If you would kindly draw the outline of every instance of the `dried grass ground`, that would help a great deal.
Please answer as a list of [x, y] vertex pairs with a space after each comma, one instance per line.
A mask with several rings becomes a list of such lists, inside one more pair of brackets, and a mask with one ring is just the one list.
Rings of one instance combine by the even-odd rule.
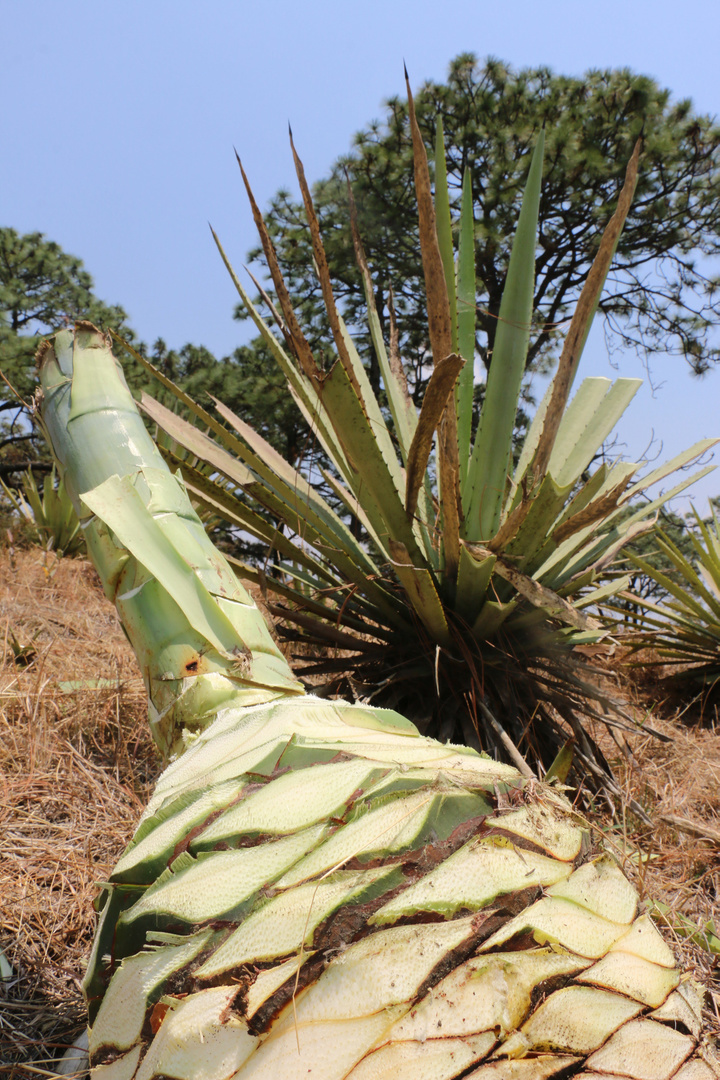
[[[0, 944], [13, 968], [12, 978], [0, 983], [0, 1074], [16, 1079], [52, 1075], [53, 1064], [85, 1026], [80, 983], [94, 928], [93, 896], [132, 833], [160, 766], [145, 725], [145, 694], [131, 650], [89, 564], [81, 560], [56, 560], [37, 549], [12, 552], [0, 549], [0, 689]], [[720, 914], [720, 737], [712, 728], [690, 727], [655, 714], [652, 686], [631, 683], [610, 658], [605, 668], [640, 715], [651, 711], [653, 725], [673, 738], [666, 744], [641, 734], [634, 739], [630, 758], [616, 749], [614, 765], [627, 793], [643, 805], [657, 825], [648, 831], [617, 808], [614, 816], [599, 804], [594, 820], [645, 894], [668, 905], [671, 925], [701, 927]], [[685, 962], [709, 985], [708, 1018], [710, 1027], [720, 1034], [720, 980], [711, 954], [668, 929]], [[15, 662], [12, 641], [35, 653], [31, 663]], [[108, 680], [104, 688], [62, 687], [61, 683]]]

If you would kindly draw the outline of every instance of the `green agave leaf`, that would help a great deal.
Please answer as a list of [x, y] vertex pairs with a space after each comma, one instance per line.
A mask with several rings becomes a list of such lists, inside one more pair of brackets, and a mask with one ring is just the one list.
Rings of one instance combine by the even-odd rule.
[[558, 483], [575, 483], [593, 459], [599, 448], [613, 429], [642, 384], [640, 379], [618, 379], [613, 385], [607, 379], [593, 378], [584, 380], [570, 405], [567, 409], [560, 424], [548, 467]]
[[[674, 596], [684, 610], [693, 614], [703, 620], [708, 620], [708, 611], [699, 601], [695, 599], [685, 586], [677, 585], [674, 580], [660, 570], [656, 569], [647, 561], [629, 552], [628, 558], [639, 569], [659, 583], [668, 594]], [[675, 559], [671, 548], [661, 544], [666, 553], [672, 560], [685, 579], [695, 587], [702, 595], [706, 592], [699, 578], [695, 573], [690, 563], [681, 557]], [[711, 608], [716, 617], [720, 617], [720, 606], [713, 601]], [[707, 594], [703, 598], [708, 599]]]
[[623, 504], [604, 518], [600, 531], [596, 523], [589, 524], [560, 543], [541, 566], [535, 572], [535, 576], [557, 591], [570, 579], [590, 565], [605, 566], [639, 531], [646, 531], [653, 527], [653, 515], [661, 506], [711, 471], [714, 467], [708, 466], [682, 481], [662, 496], [641, 506], [633, 513], [622, 519], [628, 508]]
[[408, 520], [407, 514], [389, 467], [354, 389], [343, 367], [337, 363], [323, 379], [323, 399], [329, 415], [335, 418], [336, 431], [350, 466], [350, 476], [346, 478], [355, 495], [362, 503], [375, 532], [385, 547], [391, 537], [404, 543], [415, 559], [422, 565], [424, 560], [412, 522]]
[[472, 454], [466, 488], [463, 492], [463, 537], [472, 540], [490, 540], [498, 530], [510, 464], [514, 424], [528, 347], [533, 300], [536, 240], [545, 134], [541, 132], [534, 151], [516, 234], [513, 243], [507, 277], [499, 314], [499, 320], [479, 428]]
[[299, 366], [308, 378], [317, 388], [321, 373], [318, 368], [309, 345], [295, 315], [288, 291], [283, 278], [272, 242], [239, 157], [237, 158], [256, 227], [258, 231], [266, 260], [280, 305], [285, 322], [284, 334], [287, 342], [297, 359]]
[[[535, 607], [540, 608], [550, 616], [581, 630], [597, 630], [601, 627], [596, 621], [584, 616], [574, 607], [556, 593], [536, 580], [520, 572], [508, 562], [498, 557], [493, 569], [494, 573], [512, 585], [515, 590]], [[486, 549], [478, 546], [476, 553], [482, 558], [493, 554]], [[474, 547], [466, 545], [472, 551]]]
[[556, 436], [604, 285], [634, 194], [637, 181], [642, 140], [638, 140], [628, 164], [616, 211], [604, 231], [597, 254], [582, 290], [565, 342], [556, 374], [552, 384], [552, 392], [544, 418], [542, 435], [539, 441], [534, 466], [537, 479], [542, 477], [548, 467], [554, 450]]
[[514, 612], [520, 599], [516, 596], [507, 602], [491, 600], [486, 600], [472, 627], [473, 636], [480, 640], [490, 640], [497, 632], [500, 627]]
[[659, 467], [647, 474], [627, 491], [626, 501], [641, 493], [670, 474], [683, 468], [691, 462], [701, 457], [720, 441], [715, 437], [701, 440], [685, 451], [677, 455]]
[[402, 492], [404, 486], [400, 468], [392, 441], [382, 411], [373, 391], [366, 371], [342, 318], [338, 314], [338, 320], [341, 334], [344, 341], [348, 357], [353, 369], [355, 379], [360, 390], [360, 398], [365, 408], [369, 424], [379, 445], [398, 492]]
[[528, 470], [534, 458], [539, 440], [541, 436], [547, 410], [552, 394], [552, 383], [550, 383], [545, 392], [529, 426], [508, 491], [505, 507], [506, 516], [518, 504], [523, 494], [523, 487], [530, 491], [533, 485], [532, 478], [528, 476]]
[[449, 630], [443, 606], [430, 571], [413, 564], [406, 547], [400, 542], [390, 541], [390, 547], [394, 569], [403, 586], [414, 609], [431, 634], [434, 641], [446, 646], [450, 644]]
[[[197, 429], [146, 396], [142, 402], [145, 410], [175, 438], [247, 491], [279, 519], [286, 521], [296, 534], [322, 554], [344, 577], [358, 586], [394, 625], [405, 625], [404, 619], [398, 617], [404, 606], [378, 585], [375, 580], [379, 573], [373, 562], [331, 508], [310, 488], [306, 497], [299, 497], [296, 490], [283, 484], [277, 474], [271, 474], [255, 454], [250, 459], [269, 475], [269, 479], [280, 492], [276, 497], [270, 484], [260, 484], [253, 473]], [[246, 517], [246, 527], [251, 528], [251, 519]], [[243, 448], [244, 455], [249, 456], [248, 449]], [[267, 537], [264, 528], [261, 538]], [[262, 438], [254, 433], [256, 441]]]
[[353, 494], [326, 469], [319, 470], [325, 481], [343, 503], [351, 514], [358, 519], [373, 541], [379, 551], [383, 551], [383, 546], [372, 525], [362, 505]]
[[626, 575], [607, 582], [600, 587], [586, 593], [582, 593], [573, 603], [573, 606], [578, 609], [596, 605], [610, 597], [614, 596], [628, 588], [630, 583], [630, 577]]
[[457, 593], [455, 608], [458, 614], [466, 621], [472, 624], [480, 612], [487, 593], [496, 559], [496, 555], [480, 556], [464, 542], [461, 548]]
[[539, 551], [544, 548], [552, 531], [552, 528], [574, 485], [567, 483], [563, 485], [556, 482], [551, 475], [547, 475], [543, 480], [515, 537], [504, 545], [502, 555], [513, 561], [517, 568], [525, 571], [534, 565]]
[[[372, 279], [357, 225], [356, 209], [351, 187], [348, 180], [348, 190], [351, 227], [357, 262], [361, 272], [368, 313], [368, 321], [372, 340], [386, 392], [403, 460], [406, 464], [410, 445], [417, 425], [417, 412], [408, 391], [407, 382], [401, 361], [392, 349], [389, 357], [383, 338], [375, 297]], [[392, 305], [390, 301], [391, 322], [392, 320]]]
[[574, 758], [575, 739], [571, 737], [562, 747], [551, 764], [544, 777], [546, 782], [554, 781], [563, 785], [568, 777]]
[[457, 266], [457, 350], [466, 363], [459, 377], [456, 390], [460, 479], [460, 491], [466, 489], [470, 455], [472, 412], [474, 393], [474, 374], [476, 307], [475, 242], [470, 169], [466, 168], [463, 179]]
[[[250, 465], [251, 469], [217, 445], [212, 439], [144, 393], [140, 404], [148, 415], [181, 445], [212, 466], [282, 518], [288, 519], [298, 534], [305, 532], [302, 522], [311, 527], [316, 535], [332, 542], [342, 541], [342, 551], [347, 551], [372, 573], [377, 573], [377, 569], [343, 522], [303, 477], [257, 434], [236, 418], [243, 431], [247, 428], [257, 452], [233, 436], [232, 443], [241, 457]], [[267, 464], [268, 459], [277, 464], [277, 470]]]
[[638, 466], [631, 463], [619, 462], [609, 468], [604, 463], [580, 489], [568, 504], [565, 510], [560, 516], [553, 530], [553, 540], [558, 543], [596, 521], [601, 521], [623, 501], [624, 493], [637, 470]]
[[[211, 230], [216, 245], [243, 304], [286, 378], [292, 394], [310, 428], [317, 436], [329, 458], [334, 461], [341, 473], [345, 475], [347, 468], [341, 448], [325, 415], [321, 399], [317, 392], [315, 383], [304, 372], [298, 369], [260, 315], [238, 278], [215, 232]], [[271, 301], [259, 283], [250, 275], [255, 285], [271, 307]]]
[[[368, 568], [370, 573], [377, 574], [378, 568], [364, 550], [356, 541], [345, 524], [325, 501], [315, 491], [312, 487], [267, 441], [220, 401], [213, 397], [214, 402], [219, 413], [238, 433], [254, 453], [251, 463], [259, 475], [269, 484], [278, 476], [292, 493], [293, 503], [310, 505], [324, 517], [329, 516], [336, 533], [342, 540], [345, 547], [352, 552], [357, 561], [364, 563]], [[353, 503], [351, 507], [354, 511], [357, 503]]]

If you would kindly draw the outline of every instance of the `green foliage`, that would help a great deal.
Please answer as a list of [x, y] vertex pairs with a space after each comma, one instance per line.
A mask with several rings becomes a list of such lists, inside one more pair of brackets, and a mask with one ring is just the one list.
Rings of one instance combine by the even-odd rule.
[[[299, 462], [308, 446], [309, 430], [287, 390], [286, 383], [266, 345], [259, 338], [249, 346], [238, 347], [230, 356], [219, 360], [205, 348], [187, 344], [179, 350], [169, 350], [162, 339], [157, 339], [150, 352], [141, 347], [141, 353], [160, 371], [198, 401], [208, 403], [213, 398], [220, 399], [231, 409], [244, 417], [276, 449], [291, 462]], [[131, 354], [125, 364], [126, 377], [133, 392], [138, 394], [148, 386], [148, 373]], [[171, 393], [161, 391], [160, 399], [169, 405], [175, 400]]]
[[[438, 119], [443, 121], [451, 206], [458, 214], [464, 171], [470, 169], [474, 210], [478, 357], [486, 371], [491, 364], [515, 221], [518, 192], [525, 186], [534, 134], [545, 124], [546, 146], [527, 365], [548, 369], [560, 350], [563, 327], [595, 255], [600, 227], [621, 186], [624, 166], [642, 129], [644, 140], [643, 170], [614, 264], [612, 280], [599, 304], [610, 346], [679, 355], [699, 374], [720, 356], [712, 330], [720, 316], [718, 281], [707, 277], [707, 258], [719, 252], [720, 129], [709, 117], [696, 115], [689, 100], [673, 102], [669, 93], [650, 78], [622, 70], [591, 71], [580, 77], [555, 76], [548, 68], [516, 70], [492, 58], [480, 64], [472, 54], [461, 54], [451, 63], [446, 83], [426, 82], [415, 98], [418, 121], [427, 146], [434, 144]], [[353, 149], [312, 189], [337, 297], [347, 323], [358, 328], [366, 323], [366, 306], [350, 234], [346, 172], [352, 183], [360, 228], [372, 273], [375, 304], [387, 336], [386, 301], [392, 287], [400, 325], [400, 345], [416, 405], [427, 377], [428, 349], [414, 191], [408, 182], [412, 158], [407, 103], [392, 97], [384, 117], [356, 134]], [[313, 350], [320, 360], [328, 329], [301, 206], [284, 190], [272, 200], [266, 220], [288, 287]], [[380, 372], [363, 330], [356, 340], [377, 393]]]
[[[8, 383], [0, 380], [0, 476], [18, 493], [21, 472], [32, 465], [38, 474], [50, 470], [51, 463], [47, 448], [23, 403], [31, 400], [35, 386], [35, 352], [43, 338], [81, 318], [115, 332], [150, 358], [155, 365], [203, 401], [213, 393], [250, 419], [289, 460], [299, 460], [307, 441], [307, 429], [284, 388], [284, 382], [262, 344], [237, 349], [230, 357], [218, 359], [203, 347], [187, 344], [178, 350], [170, 350], [161, 338], [150, 348], [136, 340], [122, 307], [106, 305], [94, 295], [92, 278], [79, 260], [39, 233], [21, 235], [11, 228], [0, 229], [0, 370]], [[143, 366], [131, 358], [125, 367], [128, 381], [137, 397], [148, 384], [148, 376]]]
[[648, 559], [631, 554], [631, 561], [637, 569], [651, 578], [664, 590], [665, 598], [658, 602], [643, 598], [632, 598], [640, 611], [639, 618], [640, 628], [634, 639], [635, 649], [652, 648], [663, 664], [681, 667], [673, 673], [673, 681], [682, 685], [694, 684], [698, 687], [716, 691], [720, 673], [720, 524], [714, 508], [711, 522], [704, 522], [694, 510], [696, 529], [688, 533], [692, 551], [690, 555], [684, 552], [670, 535], [659, 529], [656, 534], [656, 546], [673, 573], [664, 572]]
[[[613, 599], [614, 603], [626, 613], [626, 622], [633, 622], [641, 611], [636, 599], [658, 602], [666, 598], [667, 594], [656, 578], [644, 572], [630, 560], [633, 555], [645, 560], [655, 570], [667, 576], [677, 584], [682, 585], [682, 576], [657, 544], [657, 530], [651, 530], [629, 541], [614, 567], [617, 573], [627, 574], [629, 581], [628, 592]], [[696, 555], [692, 540], [692, 532], [684, 518], [663, 505], [657, 512], [657, 526], [690, 563], [695, 564]]]
[[82, 317], [132, 337], [126, 323], [127, 315], [120, 306], [107, 306], [94, 295], [92, 278], [84, 268], [81, 260], [63, 251], [60, 246], [40, 233], [20, 234], [12, 228], [0, 228], [0, 370], [7, 381], [0, 381], [0, 448], [3, 458], [0, 475], [6, 479], [15, 477], [20, 471], [32, 465], [43, 470], [50, 470], [50, 457], [42, 437], [30, 423], [22, 403], [31, 400], [35, 387], [34, 355], [42, 338]]
[[[621, 462], [585, 472], [639, 385], [637, 380], [586, 379], [568, 407], [568, 398], [583, 347], [635, 188], [640, 145], [633, 152], [614, 216], [605, 231], [566, 338], [557, 374], [512, 467], [514, 428], [527, 352], [543, 162], [541, 135], [537, 143], [518, 220], [483, 405], [474, 446], [470, 436], [475, 387], [459, 373], [473, 358], [472, 262], [465, 259], [475, 232], [469, 192], [459, 222], [452, 226], [448, 201], [436, 189], [434, 209], [426, 156], [418, 126], [413, 131], [420, 246], [427, 301], [425, 334], [434, 365], [419, 413], [408, 393], [396, 334], [386, 339], [358, 229], [353, 241], [368, 309], [368, 328], [387, 407], [378, 400], [354, 342], [337, 310], [324, 245], [300, 160], [296, 163], [330, 335], [318, 358], [291, 303], [268, 232], [245, 179], [277, 297], [284, 343], [274, 337], [228, 264], [240, 295], [333, 468], [323, 478], [351, 516], [351, 529], [311, 482], [226, 405], [216, 401], [221, 423], [162, 375], [160, 379], [193, 416], [194, 425], [145, 396], [144, 408], [182, 451], [168, 459], [181, 465], [191, 497], [204, 509], [265, 542], [277, 561], [270, 578], [248, 567], [244, 570], [285, 599], [285, 606], [270, 609], [283, 617], [286, 632], [317, 652], [303, 671], [332, 677], [327, 689], [357, 689], [395, 707], [443, 738], [482, 746], [522, 764], [519, 746], [547, 769], [572, 732], [576, 739], [576, 761], [609, 784], [607, 765], [580, 718], [609, 705], [569, 656], [568, 645], [597, 639], [604, 628], [582, 610], [623, 589], [628, 579], [603, 583], [604, 568], [630, 537], [650, 528], [661, 499], [637, 508], [635, 497], [707, 449], [707, 440], [638, 481], [638, 466]], [[328, 645], [354, 653], [328, 657]], [[459, 256], [455, 270], [452, 234], [458, 237]], [[336, 676], [352, 671], [344, 685]]]
[[57, 482], [54, 464], [51, 473], [45, 476], [41, 495], [32, 471], [28, 469], [21, 479], [24, 496], [19, 490], [13, 491], [0, 481], [7, 497], [19, 515], [32, 524], [32, 532], [35, 542], [59, 555], [76, 555], [85, 553], [85, 542], [80, 523], [62, 479]]

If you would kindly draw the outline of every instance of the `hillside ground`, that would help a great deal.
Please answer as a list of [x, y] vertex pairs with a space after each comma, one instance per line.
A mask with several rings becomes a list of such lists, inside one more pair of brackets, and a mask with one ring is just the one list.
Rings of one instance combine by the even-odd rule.
[[[145, 694], [134, 656], [88, 562], [80, 559], [57, 559], [37, 548], [21, 550], [3, 547], [0, 556], [0, 946], [11, 969], [0, 983], [0, 1072], [14, 1078], [52, 1075], [53, 1064], [85, 1026], [81, 980], [94, 929], [93, 897], [130, 837], [161, 766], [147, 731]], [[686, 936], [714, 919], [720, 929], [720, 734], [711, 723], [690, 725], [657, 708], [658, 686], [633, 680], [612, 657], [606, 664], [608, 675], [641, 719], [651, 713], [654, 726], [673, 738], [664, 744], [641, 733], [633, 739], [630, 756], [606, 744], [626, 793], [644, 806], [655, 824], [647, 829], [618, 805], [611, 810], [599, 801], [591, 818], [646, 896], [667, 905], [665, 930], [684, 961], [709, 988], [707, 1003], [709, 1027], [720, 1034], [720, 984], [716, 957]]]

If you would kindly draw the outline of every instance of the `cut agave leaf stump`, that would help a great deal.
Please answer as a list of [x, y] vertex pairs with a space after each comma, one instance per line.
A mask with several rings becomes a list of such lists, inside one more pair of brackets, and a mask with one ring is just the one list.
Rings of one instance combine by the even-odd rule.
[[611, 855], [590, 853], [585, 828], [561, 793], [466, 747], [439, 744], [394, 711], [322, 700], [302, 692], [266, 630], [256, 608], [204, 535], [179, 478], [167, 470], [141, 424], [106, 339], [86, 323], [41, 348], [41, 414], [68, 490], [76, 500], [91, 554], [135, 648], [147, 684], [154, 737], [170, 760], [135, 834], [98, 899], [100, 921], [86, 979], [93, 1080], [297, 1080], [450, 1080], [461, 1077], [512, 1080], [581, 1076], [646, 1080], [710, 1080], [718, 1075], [701, 1036], [701, 990], [677, 969], [675, 959]]

